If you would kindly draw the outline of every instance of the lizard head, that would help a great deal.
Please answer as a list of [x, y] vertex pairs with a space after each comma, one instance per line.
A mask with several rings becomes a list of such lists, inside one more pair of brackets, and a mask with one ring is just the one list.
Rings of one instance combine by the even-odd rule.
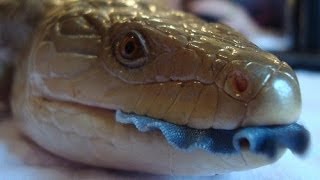
[[[31, 125], [28, 132], [35, 141], [50, 150], [67, 158], [92, 164], [110, 167], [111, 160], [105, 158], [87, 159], [82, 156], [85, 150], [73, 151], [74, 146], [86, 149], [82, 142], [74, 140], [80, 137], [84, 139], [104, 139], [111, 144], [108, 148], [96, 147], [98, 143], [86, 150], [93, 154], [106, 153], [119, 154], [117, 168], [162, 173], [175, 172], [179, 174], [204, 174], [251, 168], [272, 162], [289, 146], [292, 150], [304, 143], [302, 150], [306, 147], [306, 134], [302, 128], [292, 128], [288, 125], [297, 121], [301, 108], [301, 99], [299, 85], [295, 74], [289, 66], [272, 55], [261, 50], [231, 28], [221, 24], [207, 23], [191, 15], [175, 11], [138, 1], [91, 1], [67, 5], [53, 12], [41, 25], [24, 68], [27, 74], [15, 77], [28, 78], [22, 82], [17, 79], [15, 91], [25, 89], [24, 97], [13, 107], [16, 114], [20, 114], [20, 119], [37, 119], [38, 124]], [[195, 149], [197, 156], [183, 151], [177, 153], [166, 146], [167, 142], [156, 134], [140, 132], [134, 127], [120, 123], [134, 123], [140, 131], [148, 131], [147, 125], [151, 129], [160, 129], [169, 144], [182, 149], [184, 138], [193, 134], [208, 134], [200, 138], [211, 138], [216, 146], [221, 146], [220, 150], [208, 149], [215, 155]], [[275, 125], [283, 125], [292, 129], [299, 129], [298, 134], [302, 132], [302, 143], [294, 144], [290, 136], [273, 136], [281, 133], [280, 128], [267, 131], [275, 133], [267, 135], [269, 140], [263, 141], [263, 150], [258, 150], [262, 141], [250, 137], [257, 132], [266, 133], [260, 130]], [[165, 155], [167, 151], [176, 154], [169, 157], [176, 159], [178, 167], [166, 166], [167, 160], [157, 162], [157, 155]], [[41, 129], [40, 122], [50, 123], [57, 127], [40, 134], [33, 130], [36, 125]], [[247, 140], [251, 146], [248, 151], [240, 149], [237, 153], [230, 155], [226, 149], [236, 150], [238, 145]], [[73, 147], [60, 147], [57, 142], [49, 145], [46, 141], [54, 136], [59, 137], [64, 145], [72, 141]], [[267, 158], [263, 152], [268, 152], [275, 149], [274, 159]], [[262, 128], [256, 131], [238, 131], [250, 126]], [[185, 157], [199, 165], [189, 166], [184, 161]], [[219, 161], [221, 158], [230, 163], [226, 169]], [[77, 136], [60, 137], [67, 132], [74, 132]], [[150, 162], [141, 159], [141, 152], [149, 158]], [[178, 138], [171, 135], [175, 131], [180, 133]], [[131, 147], [129, 152], [127, 145], [122, 146], [126, 142]], [[27, 98], [28, 105], [21, 102]], [[138, 165], [126, 167], [127, 163]], [[148, 142], [154, 145], [148, 149]], [[51, 134], [46, 139], [44, 134]], [[220, 137], [219, 143], [214, 142]], [[203, 163], [209, 167], [202, 167]]]
[[[233, 129], [244, 126], [289, 124], [294, 122], [299, 118], [301, 107], [301, 99], [299, 85], [295, 74], [289, 66], [272, 55], [261, 50], [246, 40], [243, 36], [226, 26], [219, 24], [209, 24], [186, 14], [164, 12], [162, 17], [143, 16], [135, 15], [132, 20], [114, 24], [104, 40], [106, 49], [102, 52], [101, 60], [106, 70], [120, 80], [137, 88], [128, 93], [135, 97], [126, 97], [132, 100], [128, 108], [122, 108], [123, 111], [149, 116], [182, 125], [187, 125], [193, 128], [200, 128]], [[141, 84], [145, 90], [140, 90]]]

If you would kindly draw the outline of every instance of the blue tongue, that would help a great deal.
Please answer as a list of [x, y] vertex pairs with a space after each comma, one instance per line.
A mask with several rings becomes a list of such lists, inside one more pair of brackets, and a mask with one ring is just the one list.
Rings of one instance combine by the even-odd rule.
[[239, 153], [241, 150], [241, 143], [245, 141], [249, 146], [249, 150], [255, 153], [261, 153], [266, 155], [271, 158], [275, 157], [278, 150], [282, 148], [288, 148], [295, 153], [302, 154], [306, 151], [309, 143], [309, 132], [301, 126], [297, 124], [293, 124], [284, 126], [275, 126], [253, 127], [242, 128], [234, 130], [199, 129], [195, 129], [185, 126], [181, 126], [149, 117], [125, 113], [121, 111], [116, 111], [116, 121], [120, 123], [133, 125], [141, 132], [146, 132], [156, 130], [161, 132], [169, 144], [177, 149], [187, 151], [191, 151], [195, 149], [202, 149], [212, 153]]

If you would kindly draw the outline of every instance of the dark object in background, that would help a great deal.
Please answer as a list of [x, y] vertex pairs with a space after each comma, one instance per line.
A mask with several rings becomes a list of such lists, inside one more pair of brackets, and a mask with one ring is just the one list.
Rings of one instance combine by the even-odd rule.
[[289, 52], [271, 52], [282, 60], [286, 61], [293, 69], [300, 69], [314, 71], [320, 71], [320, 53], [314, 53], [300, 52], [295, 52], [293, 51]]
[[282, 33], [288, 33], [292, 35], [293, 42], [292, 49], [290, 49], [286, 52], [272, 52], [275, 54], [281, 59], [287, 61], [294, 69], [303, 69], [319, 71], [320, 69], [320, 0], [295, 0], [291, 1], [287, 0], [233, 0], [233, 1], [242, 5], [256, 22], [261, 26], [275, 30]]
[[291, 2], [292, 4], [292, 11], [291, 18], [292, 16], [293, 44], [293, 49], [287, 52], [274, 52], [277, 56], [286, 61], [295, 69], [303, 69], [316, 71], [320, 71], [320, 0], [296, 0]]
[[[276, 54], [279, 58], [289, 63], [293, 68], [320, 71], [320, 0], [229, 0], [229, 2], [236, 3], [246, 10], [249, 15], [253, 18], [258, 25], [262, 27], [289, 37], [292, 41], [291, 47], [284, 51], [273, 51], [272, 53]], [[219, 22], [220, 21], [219, 17], [212, 17], [203, 13], [196, 14], [207, 21]], [[188, 11], [193, 8], [188, 3], [196, 0], [184, 0], [182, 4], [184, 10]]]
[[219, 18], [210, 16], [205, 14], [197, 14], [197, 16], [204, 20], [208, 22], [219, 22]]
[[12, 64], [0, 61], [0, 118], [5, 117], [8, 115], [10, 110], [9, 105], [9, 100], [12, 80], [13, 68]]
[[296, 1], [296, 22], [295, 27], [296, 25], [295, 44], [295, 50], [312, 53], [320, 53], [320, 1], [318, 0], [306, 0], [304, 1]]
[[262, 27], [269, 29], [275, 30], [282, 33], [285, 28], [285, 11], [284, 11], [286, 4], [286, 0], [232, 0], [232, 2], [236, 3], [243, 7], [247, 12], [255, 21], [256, 23]]

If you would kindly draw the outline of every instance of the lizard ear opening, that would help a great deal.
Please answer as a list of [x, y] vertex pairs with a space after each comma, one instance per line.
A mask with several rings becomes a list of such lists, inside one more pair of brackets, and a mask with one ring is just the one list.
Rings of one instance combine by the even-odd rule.
[[126, 33], [119, 38], [115, 43], [114, 52], [117, 59], [119, 63], [127, 67], [132, 68], [138, 68], [142, 66], [146, 63], [147, 57], [146, 58], [147, 53], [147, 49], [145, 40], [143, 36], [139, 32], [135, 31], [131, 31], [127, 33]]

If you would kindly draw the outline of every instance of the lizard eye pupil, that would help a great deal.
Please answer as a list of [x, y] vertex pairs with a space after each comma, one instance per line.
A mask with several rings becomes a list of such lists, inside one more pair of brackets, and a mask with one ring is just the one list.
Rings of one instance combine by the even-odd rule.
[[131, 68], [139, 67], [143, 65], [146, 59], [146, 47], [145, 42], [142, 36], [142, 35], [137, 32], [130, 32], [121, 38], [121, 39], [117, 44], [116, 52], [116, 56], [118, 60], [121, 64]]
[[135, 50], [136, 52], [137, 46], [136, 48], [136, 43], [132, 41], [128, 41], [126, 45], [125, 46], [125, 53], [124, 51], [125, 55], [131, 56], [130, 55], [134, 54]]

